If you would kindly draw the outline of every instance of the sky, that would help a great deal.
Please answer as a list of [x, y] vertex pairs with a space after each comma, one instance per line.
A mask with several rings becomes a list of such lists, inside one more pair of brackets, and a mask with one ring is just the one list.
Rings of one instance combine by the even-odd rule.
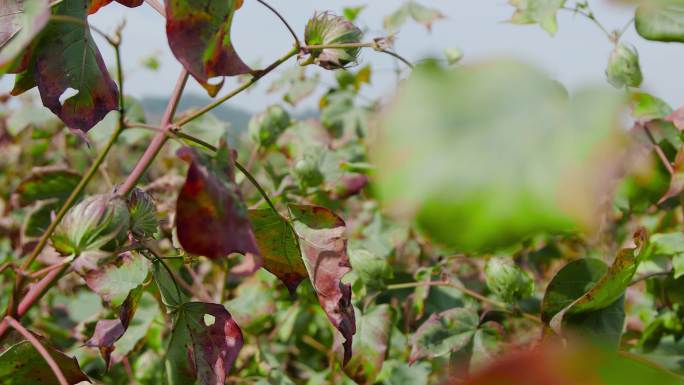
[[[559, 32], [553, 38], [536, 25], [523, 26], [507, 23], [514, 9], [503, 0], [417, 0], [422, 4], [439, 9], [446, 17], [433, 25], [432, 32], [413, 22], [406, 23], [397, 36], [395, 50], [413, 62], [429, 57], [443, 57], [444, 48], [455, 47], [464, 52], [463, 63], [474, 63], [495, 58], [515, 58], [538, 66], [572, 90], [586, 85], [605, 84], [604, 71], [612, 45], [598, 27], [583, 17], [564, 11], [558, 13]], [[89, 18], [90, 23], [111, 32], [121, 20], [126, 19], [122, 49], [126, 79], [126, 93], [136, 97], [169, 95], [181, 68], [171, 54], [166, 41], [163, 18], [146, 5], [131, 10], [114, 2]], [[287, 31], [270, 12], [254, 0], [248, 0], [235, 16], [232, 35], [236, 49], [245, 62], [266, 64], [288, 51], [292, 43]], [[659, 43], [647, 41], [637, 35], [632, 24], [622, 39], [636, 47], [640, 55], [644, 81], [642, 88], [665, 100], [675, 108], [684, 105], [684, 94], [678, 71], [684, 61], [684, 46], [680, 43]], [[279, 10], [301, 37], [306, 21], [314, 12], [328, 10], [339, 13], [344, 7], [362, 5], [364, 1], [342, 0], [269, 0], [270, 4]], [[374, 67], [373, 84], [362, 92], [369, 97], [382, 97], [391, 94], [397, 84], [395, 59], [367, 49], [362, 53], [361, 64], [371, 63]], [[371, 0], [360, 16], [358, 24], [367, 30], [367, 38], [385, 36], [382, 26], [382, 19], [401, 5], [403, 0]], [[609, 30], [620, 29], [633, 17], [633, 8], [606, 0], [594, 0], [590, 3], [597, 17]], [[266, 105], [278, 101], [278, 96], [265, 93], [269, 80], [265, 79], [257, 88], [230, 100], [234, 106], [257, 112]], [[155, 72], [142, 67], [141, 60], [151, 55], [157, 56], [162, 67]], [[113, 51], [101, 41], [99, 47], [108, 65], [113, 65]], [[6, 77], [0, 81], [0, 91], [9, 90], [12, 81]], [[190, 81], [189, 92], [204, 93], [194, 81]], [[237, 80], [228, 78], [222, 92], [228, 91]], [[311, 98], [299, 108], [311, 108], [317, 100]], [[296, 62], [292, 61], [282, 67], [293, 66]], [[310, 69], [323, 73], [324, 69]]]

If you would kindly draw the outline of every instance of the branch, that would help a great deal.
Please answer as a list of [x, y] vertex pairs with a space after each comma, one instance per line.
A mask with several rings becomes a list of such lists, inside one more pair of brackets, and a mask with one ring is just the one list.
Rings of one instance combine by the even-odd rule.
[[29, 341], [45, 360], [53, 372], [60, 385], [70, 385], [60, 368], [53, 358], [39, 340], [25, 328], [16, 320], [8, 315], [5, 319], [9, 325], [13, 327], [18, 332], [27, 340]]
[[[428, 282], [413, 282], [389, 285], [385, 288], [388, 290], [395, 290], [419, 287], [422, 286], [444, 286], [456, 289], [467, 295], [472, 297], [482, 302], [505, 310], [510, 311], [509, 306], [502, 302], [488, 298], [478, 293], [463, 286], [446, 281], [430, 281]], [[520, 311], [520, 316], [538, 323], [542, 322], [537, 316], [524, 312]]]
[[278, 11], [263, 0], [257, 0], [258, 2], [267, 8], [277, 16], [282, 22], [286, 27], [290, 33], [293, 37], [295, 42], [295, 46], [298, 48], [301, 47], [301, 43], [298, 38], [294, 30], [293, 29], [286, 20]]
[[145, 2], [149, 5], [163, 17], [165, 17], [165, 8], [156, 0], [145, 0]]
[[675, 171], [672, 165], [664, 153], [662, 149], [656, 141], [650, 130], [647, 123], [642, 126], [649, 139], [653, 145], [654, 149], [657, 154], [663, 165], [666, 169], [671, 175], [675, 173]]
[[160, 125], [160, 130], [150, 143], [146, 150], [117, 193], [123, 196], [127, 195], [135, 186], [148, 167], [158, 154], [161, 149], [168, 139], [167, 133], [169, 132], [171, 123], [189, 75], [187, 70], [183, 68], [180, 74], [168, 104]]

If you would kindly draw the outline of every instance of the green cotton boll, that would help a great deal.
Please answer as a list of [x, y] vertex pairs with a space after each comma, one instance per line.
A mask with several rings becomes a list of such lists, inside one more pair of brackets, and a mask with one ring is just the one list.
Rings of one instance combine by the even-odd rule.
[[[314, 14], [316, 15], [308, 21], [305, 31], [305, 41], [306, 45], [318, 45], [349, 44], [360, 43], [363, 37], [363, 32], [350, 21], [345, 18], [328, 12]], [[350, 64], [355, 63], [361, 50], [358, 46], [353, 48], [335, 49], [314, 49], [310, 50], [310, 57], [302, 63], [304, 65], [313, 63], [327, 69], [331, 70], [344, 68]]]
[[317, 156], [312, 154], [305, 154], [303, 158], [297, 161], [293, 169], [293, 173], [296, 180], [304, 187], [316, 187], [322, 184], [324, 180], [324, 176], [320, 169], [319, 160]]
[[130, 216], [130, 229], [134, 237], [141, 239], [150, 238], [158, 231], [158, 224], [156, 206], [151, 196], [139, 188], [134, 188], [128, 196], [127, 203]]
[[524, 271], [514, 264], [510, 258], [498, 257], [494, 257], [487, 261], [485, 269], [486, 283], [488, 288], [500, 299], [508, 303], [513, 303], [517, 301], [531, 297], [534, 292], [534, 280]]
[[79, 255], [87, 251], [98, 250], [107, 247], [120, 245], [125, 241], [130, 223], [130, 217], [126, 202], [120, 197], [110, 194], [100, 194], [86, 198], [75, 206], [71, 207], [55, 230], [51, 238], [53, 246], [58, 252], [64, 255]]
[[607, 81], [616, 88], [631, 87], [639, 87], [643, 80], [642, 73], [640, 67], [638, 54], [635, 48], [619, 43], [611, 53], [606, 71]]
[[274, 144], [283, 133], [291, 124], [291, 118], [287, 111], [277, 104], [269, 107], [261, 113], [256, 115], [250, 120], [248, 128], [251, 139], [262, 147], [268, 147]]

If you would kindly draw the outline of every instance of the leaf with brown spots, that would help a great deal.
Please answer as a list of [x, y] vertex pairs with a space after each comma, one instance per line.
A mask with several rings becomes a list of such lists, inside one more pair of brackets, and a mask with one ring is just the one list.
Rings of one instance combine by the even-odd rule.
[[[7, 385], [49, 385], [58, 384], [57, 378], [45, 360], [29, 341], [24, 340], [11, 346], [0, 354], [0, 384]], [[81, 369], [76, 359], [68, 356], [47, 344], [43, 340], [43, 344], [61, 370], [69, 384], [77, 384], [84, 381], [89, 382], [89, 378]]]
[[118, 90], [108, 72], [88, 27], [85, 0], [65, 0], [53, 7], [53, 14], [83, 21], [84, 24], [54, 20], [49, 22], [34, 50], [26, 70], [18, 75], [12, 95], [20, 93], [37, 85], [43, 104], [59, 117], [68, 127], [86, 132], [113, 110], [118, 109]]
[[252, 72], [250, 68], [246, 65], [234, 50], [230, 33], [234, 13], [241, 4], [239, 0], [166, 0], [166, 28], [167, 36], [171, 50], [184, 67], [211, 93], [215, 94], [218, 90], [208, 84], [208, 79], [219, 76], [233, 76]]
[[346, 226], [343, 220], [327, 208], [317, 206], [299, 205], [290, 205], [289, 209], [293, 217], [293, 225], [298, 236], [304, 263], [319, 300], [330, 321], [342, 334], [345, 339], [343, 364], [348, 363], [352, 353], [352, 338], [356, 331], [354, 311], [351, 301], [351, 285], [341, 283], [342, 277], [351, 270], [347, 249]]
[[249, 210], [249, 218], [255, 230], [255, 235], [257, 243], [264, 259], [264, 268], [279, 278], [287, 287], [290, 293], [294, 293], [299, 283], [307, 277], [307, 271], [301, 256], [295, 233], [289, 223], [281, 215], [269, 208]]
[[233, 253], [243, 253], [252, 261], [254, 271], [262, 265], [259, 251], [239, 188], [235, 182], [233, 156], [226, 144], [222, 143], [214, 156], [210, 156], [195, 149], [187, 147], [180, 149], [178, 155], [190, 164], [185, 183], [177, 199], [176, 214], [176, 223], [178, 238], [183, 248], [189, 253], [206, 256], [211, 259], [217, 259]]
[[183, 304], [178, 310], [167, 352], [167, 372], [169, 385], [186, 385], [190, 384], [209, 385], [223, 385], [243, 344], [242, 332], [229, 313], [223, 305], [199, 302], [191, 302]]

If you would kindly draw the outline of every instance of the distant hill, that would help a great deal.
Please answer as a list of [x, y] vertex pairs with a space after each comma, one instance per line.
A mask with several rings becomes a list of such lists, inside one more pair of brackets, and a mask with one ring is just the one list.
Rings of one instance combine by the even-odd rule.
[[[230, 124], [230, 125], [238, 134], [246, 130], [249, 121], [252, 115], [249, 111], [228, 104], [224, 104], [210, 111], [219, 119]], [[141, 102], [144, 108], [147, 119], [151, 122], [159, 122], [165, 110], [168, 99], [163, 97], [146, 97], [142, 98]], [[178, 111], [182, 111], [186, 109], [202, 107], [210, 103], [213, 99], [197, 94], [184, 94], [179, 105]]]

